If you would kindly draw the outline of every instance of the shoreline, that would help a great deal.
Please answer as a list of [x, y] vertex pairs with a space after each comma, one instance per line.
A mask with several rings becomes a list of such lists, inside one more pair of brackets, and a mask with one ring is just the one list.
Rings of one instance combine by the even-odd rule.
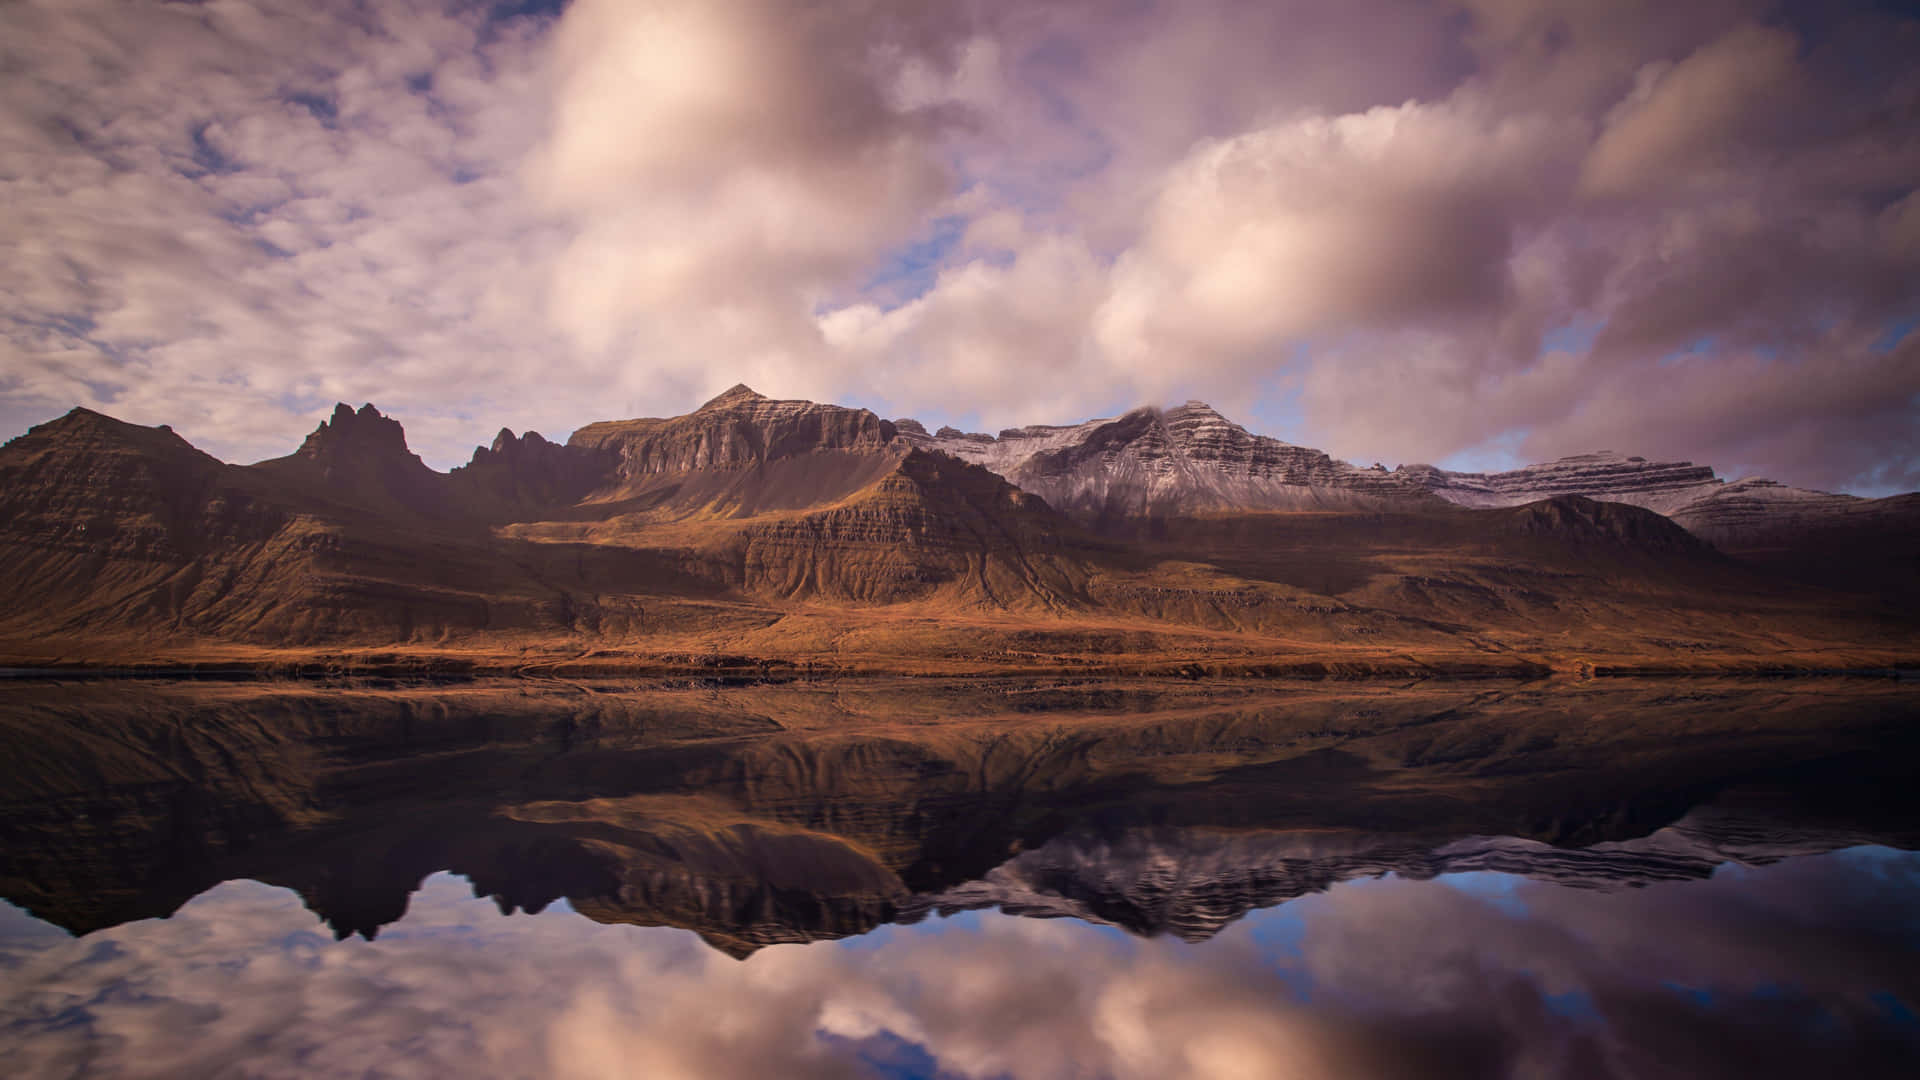
[[1405, 680], [1531, 682], [1557, 678], [1578, 680], [1755, 678], [1764, 679], [1833, 678], [1920, 680], [1920, 658], [1845, 664], [1765, 660], [1673, 664], [1628, 661], [1563, 664], [1528, 660], [1498, 663], [1407, 657], [1397, 662], [1353, 659], [1235, 660], [1197, 658], [1101, 663], [1072, 660], [1015, 664], [831, 662], [772, 658], [723, 657], [577, 658], [552, 662], [381, 652], [256, 659], [51, 661], [0, 656], [0, 682], [117, 680], [314, 681], [337, 678], [393, 678], [456, 683], [484, 679], [512, 679], [535, 683], [552, 680], [610, 678], [695, 679], [709, 685], [776, 685], [825, 681], [1053, 679], [1134, 680], [1177, 682], [1266, 680], [1299, 683]]

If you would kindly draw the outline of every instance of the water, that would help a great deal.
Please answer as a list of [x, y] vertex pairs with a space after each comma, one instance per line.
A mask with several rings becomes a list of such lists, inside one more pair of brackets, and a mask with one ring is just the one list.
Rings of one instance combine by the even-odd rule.
[[0, 687], [0, 897], [0, 1074], [15, 1076], [1078, 1077], [1913, 1075], [1920, 1043], [1920, 800], [1913, 783], [1919, 696], [1893, 681], [1433, 686], [861, 683], [773, 687], [155, 683]]

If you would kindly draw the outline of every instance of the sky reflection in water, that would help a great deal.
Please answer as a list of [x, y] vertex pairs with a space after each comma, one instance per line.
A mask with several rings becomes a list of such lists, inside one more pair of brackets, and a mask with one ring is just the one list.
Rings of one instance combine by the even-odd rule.
[[434, 874], [378, 941], [337, 940], [291, 891], [243, 880], [214, 887], [169, 919], [139, 921], [74, 939], [9, 907], [0, 919], [0, 1072], [10, 1076], [242, 1076], [899, 1077], [1716, 1076], [1905, 1075], [1920, 1056], [1920, 855], [1867, 846], [1755, 868], [1724, 866], [1710, 879], [1601, 893], [1496, 873], [1356, 880], [1249, 915], [1198, 946], [1079, 922], [970, 912], [834, 942], [769, 947], [737, 962], [682, 930], [594, 924], [559, 902], [540, 915], [504, 917], [455, 875]]

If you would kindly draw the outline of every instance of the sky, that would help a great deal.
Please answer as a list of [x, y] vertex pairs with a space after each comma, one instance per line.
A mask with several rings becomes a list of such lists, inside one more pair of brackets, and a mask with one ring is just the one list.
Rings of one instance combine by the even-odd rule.
[[12, 1076], [534, 1076], [568, 1080], [750, 1080], [1270, 1080], [1289, 1077], [1512, 1078], [1907, 1076], [1920, 1038], [1914, 907], [1920, 861], [1913, 853], [1863, 848], [1612, 893], [1573, 889], [1493, 873], [1420, 881], [1390, 877], [1347, 882], [1243, 918], [1206, 943], [1140, 938], [1082, 922], [973, 912], [840, 941], [769, 946], [737, 962], [681, 930], [590, 922], [558, 903], [536, 916], [503, 916], [459, 877], [433, 874], [376, 941], [336, 940], [292, 891], [245, 880], [219, 884], [166, 919], [132, 922], [75, 939], [0, 906], [0, 1062]]
[[339, 402], [371, 402], [404, 423], [412, 447], [437, 468], [461, 463], [502, 426], [560, 437], [591, 420], [683, 413], [731, 384], [986, 431], [1200, 398], [1257, 431], [1357, 461], [1502, 467], [1602, 448], [1875, 495], [1920, 486], [1920, 15], [1911, 4], [1769, 0], [1347, 0], [957, 0], [573, 0], [569, 3], [20, 0], [0, 6], [0, 438], [83, 405], [140, 424], [166, 423], [215, 456], [240, 463], [288, 453]]

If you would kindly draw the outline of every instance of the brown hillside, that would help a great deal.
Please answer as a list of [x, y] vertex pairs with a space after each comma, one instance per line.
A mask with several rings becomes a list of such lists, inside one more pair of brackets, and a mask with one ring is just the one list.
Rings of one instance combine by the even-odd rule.
[[1075, 530], [1039, 499], [1017, 489], [986, 470], [940, 454], [913, 451], [902, 458], [882, 478], [829, 508], [744, 529], [737, 542], [743, 584], [758, 594], [776, 597], [887, 603], [931, 598], [1010, 609], [1050, 609], [1083, 606], [1087, 555], [1075, 549]]

